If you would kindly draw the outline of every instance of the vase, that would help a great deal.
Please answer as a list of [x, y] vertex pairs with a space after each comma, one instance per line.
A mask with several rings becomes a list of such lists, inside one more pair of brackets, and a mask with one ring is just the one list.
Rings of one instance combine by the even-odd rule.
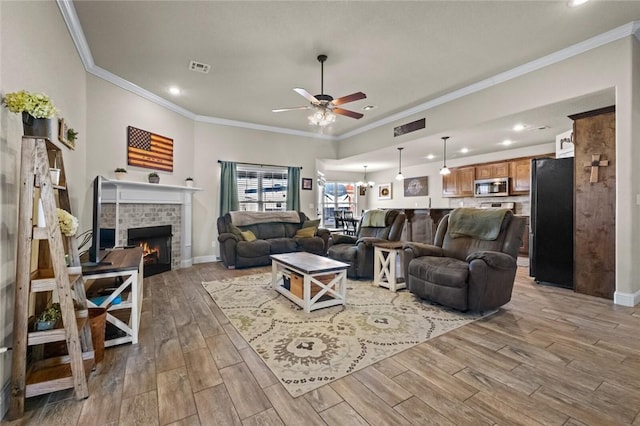
[[150, 176], [148, 177], [149, 183], [159, 184], [160, 178], [159, 176]]
[[59, 185], [60, 177], [60, 172], [61, 170], [57, 168], [50, 168], [50, 175], [52, 183], [52, 184], [56, 186]]
[[53, 140], [52, 136], [53, 134], [53, 120], [49, 118], [36, 118], [26, 112], [22, 112], [23, 130], [25, 136], [45, 137]]
[[36, 331], [41, 331], [50, 330], [54, 328], [56, 321], [54, 320], [50, 320], [52, 321], [37, 321], [36, 324]]

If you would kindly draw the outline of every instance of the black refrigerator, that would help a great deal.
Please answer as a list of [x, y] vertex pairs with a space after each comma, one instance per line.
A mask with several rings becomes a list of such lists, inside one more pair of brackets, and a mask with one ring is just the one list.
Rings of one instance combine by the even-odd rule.
[[530, 276], [534, 278], [536, 282], [569, 288], [573, 288], [573, 248], [574, 232], [573, 228], [574, 170], [574, 158], [553, 159], [549, 158], [532, 159], [531, 168], [531, 200], [529, 254]]

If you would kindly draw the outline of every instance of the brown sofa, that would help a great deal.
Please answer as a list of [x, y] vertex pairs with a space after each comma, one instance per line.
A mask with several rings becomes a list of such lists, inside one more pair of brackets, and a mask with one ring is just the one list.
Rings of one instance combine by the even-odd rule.
[[[310, 220], [303, 212], [282, 212], [289, 214], [289, 220], [292, 213], [297, 213], [297, 220], [293, 222], [266, 219], [262, 220], [261, 217], [270, 218], [279, 213], [276, 212], [250, 212], [255, 218], [255, 223], [249, 223], [245, 221], [240, 225], [234, 225], [232, 221], [232, 215], [228, 213], [218, 218], [217, 223], [221, 259], [224, 265], [229, 269], [271, 265], [270, 255], [274, 254], [304, 251], [320, 255], [326, 255], [330, 233], [327, 229], [318, 228], [314, 236], [310, 237], [297, 237], [296, 233]], [[256, 238], [254, 241], [246, 241], [242, 235], [238, 235], [238, 231], [251, 231]]]
[[404, 271], [409, 291], [424, 299], [462, 311], [485, 311], [497, 308], [510, 301], [517, 267], [516, 262], [525, 224], [525, 218], [514, 216], [511, 211], [506, 211], [501, 222], [497, 222], [497, 237], [493, 240], [460, 234], [454, 236], [450, 230], [450, 217], [460, 208], [443, 217], [437, 229], [434, 244], [408, 243], [404, 244]]

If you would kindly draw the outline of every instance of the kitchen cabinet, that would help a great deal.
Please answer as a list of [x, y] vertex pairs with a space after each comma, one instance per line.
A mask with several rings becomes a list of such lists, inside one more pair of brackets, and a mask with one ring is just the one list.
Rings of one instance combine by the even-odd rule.
[[451, 168], [451, 173], [448, 175], [444, 175], [442, 179], [443, 187], [443, 197], [472, 197], [474, 193], [475, 167], [462, 167], [460, 168]]
[[530, 190], [530, 174], [531, 160], [527, 158], [525, 159], [517, 160], [510, 163], [510, 169], [511, 184], [510, 193], [513, 195], [528, 194]]
[[502, 178], [510, 176], [510, 162], [502, 162], [500, 163], [492, 163], [482, 164], [475, 167], [475, 179], [481, 179]]

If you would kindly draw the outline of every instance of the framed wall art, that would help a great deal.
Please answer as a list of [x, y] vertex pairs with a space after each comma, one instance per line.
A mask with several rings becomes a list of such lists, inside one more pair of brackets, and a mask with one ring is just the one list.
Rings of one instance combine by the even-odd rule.
[[59, 118], [59, 129], [58, 140], [70, 149], [75, 150], [75, 141], [77, 137], [78, 133], [73, 129], [68, 127], [68, 124], [66, 123], [64, 118]]
[[423, 177], [404, 178], [404, 197], [427, 196], [428, 194], [428, 176], [421, 176]]
[[302, 184], [301, 186], [303, 190], [312, 190], [312, 186], [313, 180], [310, 178], [302, 178]]
[[127, 131], [127, 157], [129, 165], [170, 172], [173, 172], [173, 139], [168, 138], [151, 132], [136, 128], [132, 126], [128, 126]]
[[379, 200], [392, 199], [392, 184], [390, 183], [384, 183], [386, 184], [382, 184], [378, 185], [378, 198]]

